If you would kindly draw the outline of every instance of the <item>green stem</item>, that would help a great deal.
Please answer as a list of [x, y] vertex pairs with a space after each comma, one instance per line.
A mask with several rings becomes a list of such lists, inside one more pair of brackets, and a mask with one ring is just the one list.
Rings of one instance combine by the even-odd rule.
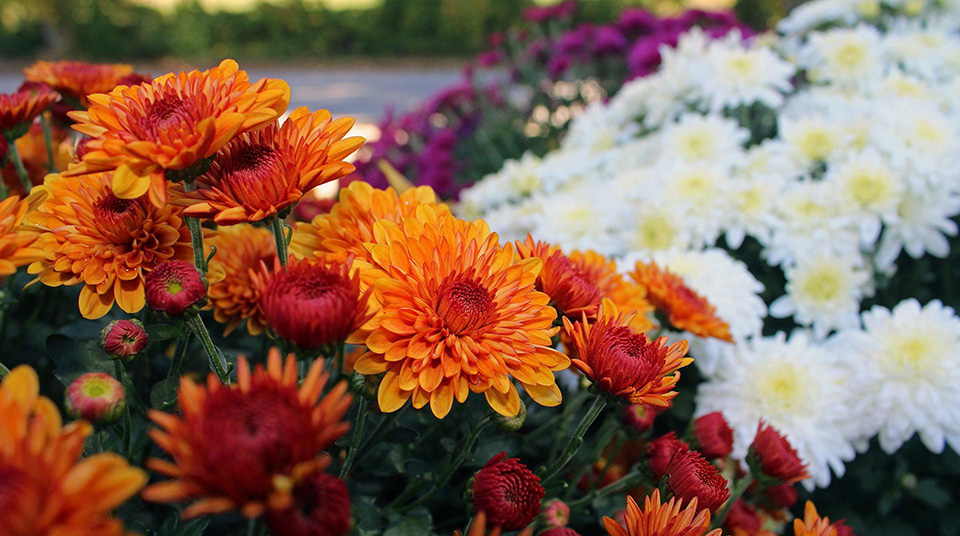
[[[194, 257], [194, 263], [200, 273], [205, 275], [207, 271], [206, 257], [204, 250], [202, 229], [199, 219], [193, 217], [185, 216], [184, 219], [189, 231], [190, 231]], [[185, 192], [190, 192], [196, 190], [195, 182], [184, 180], [183, 183]]]
[[398, 414], [402, 413], [407, 406], [398, 411], [382, 415], [379, 421], [371, 433], [367, 441], [360, 446], [358, 454], [353, 463], [358, 464], [363, 458], [374, 446], [378, 444], [380, 440], [388, 430], [389, 424], [393, 422]]
[[271, 222], [271, 228], [273, 232], [275, 242], [278, 256], [282, 266], [286, 266], [288, 258], [288, 252], [285, 228], [283, 224], [283, 220], [279, 218], [273, 218]]
[[730, 498], [726, 502], [716, 515], [712, 524], [712, 528], [717, 528], [721, 527], [733, 504], [742, 496], [752, 483], [754, 479], [751, 475], [747, 475], [734, 483]]
[[359, 450], [365, 422], [369, 408], [369, 400], [362, 395], [359, 400], [357, 418], [350, 445], [344, 464], [339, 475], [340, 479], [345, 479], [354, 463]]
[[545, 486], [557, 477], [560, 472], [575, 455], [583, 443], [583, 437], [589, 428], [606, 405], [606, 399], [601, 395], [597, 395], [578, 425], [558, 458], [548, 466], [539, 472], [542, 479], [541, 485]]
[[191, 333], [188, 331], [182, 334], [178, 339], [173, 361], [167, 375], [168, 378], [178, 375], [184, 361], [187, 350], [189, 346], [190, 337]]
[[[122, 436], [122, 452], [125, 457], [129, 455], [132, 428], [132, 424], [130, 410], [130, 404], [128, 403], [124, 405], [123, 415]], [[114, 360], [115, 370], [115, 374], [118, 382], [123, 386], [124, 369], [120, 360]]]
[[0, 364], [0, 380], [11, 372], [9, 368], [7, 368], [1, 361]]
[[572, 509], [591, 502], [598, 498], [629, 490], [642, 484], [645, 482], [645, 477], [641, 472], [637, 471], [628, 474], [616, 481], [602, 488], [596, 489], [582, 497], [573, 501], [568, 501], [566, 504]]
[[195, 313], [187, 322], [188, 325], [200, 341], [209, 361], [211, 369], [215, 372], [222, 384], [229, 384], [228, 365], [219, 352], [212, 340], [208, 331], [199, 315]]
[[51, 129], [48, 121], [44, 113], [40, 113], [40, 121], [43, 133], [46, 149], [48, 161], [47, 168], [48, 172], [53, 173], [57, 171], [54, 160], [54, 153]]
[[263, 522], [261, 517], [249, 518], [247, 532], [247, 536], [260, 536], [266, 534], [266, 527]]
[[8, 141], [8, 151], [11, 156], [18, 174], [24, 187], [26, 194], [29, 194], [32, 188], [32, 183], [26, 170], [16, 145], [15, 140]]
[[548, 431], [556, 430], [556, 424], [561, 420], [566, 418], [577, 410], [589, 396], [590, 392], [586, 389], [580, 389], [570, 402], [565, 404], [562, 411], [550, 417], [539, 426], [523, 436], [523, 445], [525, 445], [537, 437]]
[[101, 431], [95, 430], [93, 434], [94, 443], [94, 447], [97, 453], [103, 453], [103, 446], [102, 442]]

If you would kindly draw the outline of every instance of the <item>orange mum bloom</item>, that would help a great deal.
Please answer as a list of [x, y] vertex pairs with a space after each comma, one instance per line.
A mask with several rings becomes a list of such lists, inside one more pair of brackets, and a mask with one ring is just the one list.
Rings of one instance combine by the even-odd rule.
[[[253, 84], [234, 60], [224, 60], [219, 66], [203, 72], [195, 71], [166, 74], [150, 82], [130, 87], [120, 86], [107, 93], [92, 94], [87, 97], [92, 103], [87, 111], [70, 111], [68, 116], [77, 122], [72, 128], [94, 138], [87, 143], [82, 163], [69, 170], [67, 176], [114, 170], [112, 190], [120, 199], [135, 199], [149, 192], [151, 202], [158, 206], [165, 204], [167, 191], [164, 178], [191, 178], [204, 168], [206, 161], [235, 136], [270, 124], [286, 110], [290, 97], [289, 86], [283, 80], [263, 79]], [[167, 170], [177, 173], [168, 177]]]
[[24, 74], [29, 81], [46, 84], [62, 94], [77, 100], [85, 107], [90, 105], [85, 96], [95, 93], [105, 93], [111, 91], [127, 77], [133, 73], [132, 66], [124, 64], [95, 64], [78, 61], [61, 61], [53, 62], [39, 61], [24, 70]]
[[[502, 532], [501, 527], [495, 527], [488, 533], [486, 530], [486, 514], [483, 510], [475, 515], [468, 531], [467, 536], [501, 536]], [[530, 526], [518, 533], [517, 536], [533, 536], [533, 527]], [[456, 530], [453, 536], [463, 536], [462, 531]]]
[[246, 517], [258, 517], [268, 508], [283, 509], [294, 504], [291, 492], [295, 483], [329, 465], [329, 456], [317, 456], [349, 430], [349, 423], [341, 421], [352, 401], [345, 382], [340, 382], [320, 400], [329, 375], [323, 371], [323, 359], [314, 362], [299, 388], [296, 358], [291, 354], [283, 362], [279, 351], [275, 348], [269, 353], [266, 370], [258, 364], [253, 372], [242, 355], [237, 363], [237, 383], [232, 386], [222, 385], [213, 374], [209, 375], [205, 388], [182, 376], [178, 396], [181, 417], [154, 410], [148, 416], [161, 427], [149, 431], [152, 440], [173, 458], [173, 462], [154, 458], [148, 461], [149, 468], [174, 479], [147, 486], [142, 495], [145, 500], [157, 502], [179, 502], [198, 499], [183, 511], [185, 518], [239, 509]]
[[417, 209], [415, 217], [402, 220], [401, 224], [382, 219], [372, 226], [376, 242], [368, 244], [370, 261], [367, 268], [361, 267], [361, 278], [373, 282], [373, 300], [382, 306], [372, 324], [378, 327], [365, 340], [368, 350], [355, 364], [355, 370], [363, 375], [385, 373], [378, 390], [379, 408], [386, 413], [396, 411], [410, 399], [416, 409], [429, 403], [435, 416], [442, 419], [450, 410], [454, 399], [464, 403], [470, 391], [484, 394], [492, 409], [505, 416], [516, 416], [520, 410], [520, 398], [512, 379], [517, 379], [537, 404], [553, 407], [562, 401], [553, 372], [569, 367], [569, 358], [551, 347], [551, 337], [557, 333], [555, 309], [549, 306], [549, 296], [534, 289], [541, 262], [537, 258], [514, 262], [514, 250], [509, 244], [503, 249], [484, 221], [468, 222], [424, 204]]
[[21, 202], [19, 196], [12, 196], [0, 201], [0, 277], [11, 275], [20, 267], [31, 263], [42, 258], [44, 254], [43, 250], [34, 245], [39, 235], [34, 231], [21, 227], [22, 222], [28, 213], [45, 200], [45, 194], [41, 191], [37, 191]]
[[0, 94], [0, 134], [9, 142], [21, 136], [26, 130], [30, 122], [57, 99], [57, 94], [46, 85], [28, 85], [11, 94]]
[[673, 389], [680, 377], [679, 369], [692, 363], [694, 359], [685, 357], [688, 348], [687, 341], [680, 341], [671, 345], [666, 346], [667, 336], [652, 341], [642, 333], [637, 333], [630, 326], [634, 312], [621, 314], [611, 300], [605, 298], [600, 307], [596, 321], [591, 324], [585, 316], [574, 325], [564, 316], [563, 321], [566, 334], [572, 340], [577, 357], [570, 362], [607, 394], [624, 399], [633, 404], [647, 404], [662, 407], [668, 406], [670, 402], [677, 394]]
[[811, 501], [807, 501], [805, 505], [804, 514], [804, 519], [795, 518], [793, 524], [795, 536], [838, 536], [838, 531], [836, 526], [831, 524], [828, 517], [821, 518], [818, 513], [815, 506]]
[[115, 302], [127, 313], [137, 313], [145, 304], [144, 275], [166, 260], [193, 260], [190, 234], [183, 222], [181, 209], [171, 206], [158, 208], [149, 203], [146, 196], [134, 199], [121, 199], [111, 192], [111, 176], [108, 172], [77, 177], [49, 175], [43, 186], [36, 188], [48, 194], [43, 204], [28, 217], [28, 221], [42, 232], [36, 246], [45, 252], [44, 258], [30, 265], [28, 272], [39, 275], [37, 280], [48, 286], [84, 284], [79, 299], [80, 312], [86, 319], [100, 318], [110, 310]]
[[685, 285], [682, 278], [665, 269], [661, 270], [654, 261], [649, 264], [637, 262], [631, 275], [638, 284], [646, 289], [647, 297], [659, 312], [666, 316], [672, 326], [683, 331], [688, 331], [702, 337], [712, 337], [729, 342], [734, 342], [728, 324], [717, 316], [715, 309], [707, 300]]
[[80, 536], [123, 536], [123, 524], [109, 513], [124, 502], [147, 482], [147, 474], [139, 468], [131, 467], [122, 457], [115, 454], [99, 454], [80, 460], [85, 440], [92, 431], [92, 426], [84, 421], [77, 421], [64, 427], [59, 413], [53, 402], [39, 395], [39, 381], [35, 371], [28, 366], [20, 366], [11, 371], [0, 384], [0, 467], [0, 534], [7, 536], [75, 535]]
[[681, 508], [681, 502], [675, 498], [662, 505], [659, 490], [654, 490], [652, 495], [645, 497], [642, 512], [633, 498], [628, 496], [625, 515], [625, 527], [608, 517], [603, 517], [603, 525], [610, 536], [720, 536], [722, 529], [716, 529], [708, 532], [710, 524], [710, 511], [703, 509], [698, 511], [696, 499], [691, 500], [685, 508]]
[[370, 255], [363, 243], [374, 241], [373, 224], [382, 218], [398, 223], [404, 218], [413, 216], [420, 205], [434, 206], [439, 212], [448, 213], [449, 209], [444, 205], [440, 205], [433, 190], [428, 187], [411, 188], [398, 196], [393, 188], [375, 189], [366, 182], [356, 181], [340, 191], [340, 200], [328, 214], [322, 214], [316, 217], [311, 224], [298, 223], [290, 245], [291, 253], [300, 258], [314, 256], [331, 258], [338, 261], [344, 261], [352, 254], [356, 259], [370, 261]]
[[263, 332], [265, 323], [264, 313], [260, 304], [261, 288], [258, 282], [258, 275], [262, 271], [269, 272], [278, 260], [273, 235], [268, 229], [247, 224], [233, 226], [221, 227], [209, 244], [215, 247], [217, 251], [211, 262], [211, 269], [223, 270], [224, 274], [223, 280], [209, 284], [208, 296], [213, 307], [214, 318], [217, 322], [226, 324], [224, 336], [233, 331], [243, 320], [247, 321], [247, 331], [252, 335], [258, 335]]
[[196, 181], [197, 189], [178, 196], [175, 202], [186, 206], [185, 215], [212, 219], [220, 225], [259, 221], [286, 212], [313, 188], [352, 173], [355, 167], [342, 160], [360, 147], [364, 141], [360, 136], [343, 139], [356, 121], [348, 117], [332, 120], [329, 110], [321, 110], [311, 114], [305, 106], [293, 111], [282, 126], [274, 123], [258, 131], [244, 133], [230, 141], [214, 158], [209, 170]]

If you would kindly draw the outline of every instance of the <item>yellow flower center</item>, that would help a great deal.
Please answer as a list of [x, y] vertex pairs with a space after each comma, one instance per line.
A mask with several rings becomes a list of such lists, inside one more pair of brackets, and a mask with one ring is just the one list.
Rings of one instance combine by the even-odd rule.
[[641, 218], [635, 231], [634, 245], [639, 249], [644, 250], [661, 250], [668, 249], [674, 244], [678, 231], [672, 220], [667, 215], [661, 214], [648, 214]]
[[889, 198], [891, 192], [889, 175], [881, 170], [864, 170], [856, 170], [848, 180], [848, 190], [856, 202], [863, 208], [868, 208], [876, 206]]
[[182, 291], [183, 287], [180, 281], [176, 280], [172, 280], [167, 283], [167, 291], [169, 294], [176, 295]]
[[818, 126], [810, 128], [799, 137], [797, 144], [802, 153], [809, 158], [813, 160], [823, 160], [835, 147], [836, 143], [836, 139], [834, 135], [826, 129]]
[[760, 370], [756, 377], [756, 394], [760, 402], [761, 409], [765, 414], [772, 415], [782, 414], [795, 415], [802, 412], [809, 403], [810, 397], [816, 395], [810, 391], [812, 385], [805, 370], [792, 364], [774, 361], [764, 368]]
[[860, 43], [847, 43], [840, 46], [836, 51], [834, 55], [834, 60], [836, 64], [848, 70], [853, 70], [863, 63], [867, 54], [865, 49]]
[[950, 337], [933, 329], [921, 330], [911, 330], [908, 334], [898, 333], [891, 333], [880, 341], [884, 343], [885, 350], [878, 357], [887, 370], [892, 374], [902, 379], [915, 382], [925, 377], [936, 375], [942, 361], [939, 356], [950, 351]]
[[737, 53], [728, 58], [726, 65], [727, 68], [737, 74], [743, 77], [749, 76], [754, 72], [755, 62], [747, 53], [743, 52], [741, 53]]
[[806, 298], [818, 303], [829, 303], [842, 297], [846, 284], [846, 277], [842, 270], [830, 265], [819, 265], [799, 280], [798, 285], [801, 295]]

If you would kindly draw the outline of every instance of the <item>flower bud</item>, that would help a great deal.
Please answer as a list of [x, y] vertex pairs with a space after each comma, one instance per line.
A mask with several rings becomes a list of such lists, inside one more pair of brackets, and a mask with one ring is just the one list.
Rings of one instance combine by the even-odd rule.
[[723, 523], [723, 527], [725, 531], [731, 534], [756, 534], [762, 529], [763, 521], [757, 511], [749, 504], [742, 499], [738, 499], [731, 507]]
[[666, 434], [652, 441], [647, 447], [647, 453], [650, 469], [655, 478], [659, 479], [663, 476], [671, 459], [676, 452], [689, 450], [689, 445], [677, 438], [673, 431]]
[[506, 453], [502, 452], [490, 459], [487, 463], [475, 476], [472, 484], [473, 504], [476, 511], [485, 511], [491, 526], [500, 526], [505, 531], [519, 530], [532, 522], [540, 512], [542, 500], [546, 492], [539, 482], [541, 480], [516, 458], [506, 458]]
[[716, 467], [709, 462], [698, 451], [678, 451], [671, 459], [666, 470], [668, 486], [675, 496], [683, 500], [684, 505], [696, 498], [700, 507], [708, 509], [712, 512], [716, 512], [730, 496], [726, 479], [720, 475]]
[[723, 416], [721, 412], [712, 412], [697, 418], [694, 423], [694, 435], [698, 450], [708, 459], [720, 459], [728, 457], [733, 449], [733, 431]]
[[780, 484], [766, 487], [763, 491], [767, 497], [776, 507], [783, 508], [790, 508], [794, 506], [798, 499], [798, 492], [793, 484]]
[[553, 499], [543, 508], [543, 518], [547, 525], [551, 527], [563, 527], [568, 524], [570, 516], [570, 508], [562, 501], [558, 499]]
[[525, 406], [521, 403], [519, 407], [520, 409], [518, 414], [512, 417], [508, 417], [498, 413], [495, 413], [492, 418], [493, 422], [502, 430], [508, 432], [515, 432], [521, 429], [525, 421], [527, 414]]
[[794, 483], [809, 477], [804, 464], [787, 439], [771, 426], [761, 423], [755, 438], [748, 451], [747, 460], [749, 466], [755, 477], [763, 483]]
[[127, 362], [132, 361], [134, 357], [146, 347], [148, 340], [148, 336], [142, 323], [134, 319], [120, 319], [110, 323], [101, 331], [100, 343], [109, 358], [113, 360], [121, 359]]
[[553, 527], [539, 534], [539, 536], [580, 536], [580, 534], [573, 530], [567, 527]]
[[651, 428], [656, 417], [660, 413], [667, 408], [662, 408], [648, 404], [629, 404], [622, 406], [620, 412], [621, 421], [628, 427], [640, 433], [645, 432]]
[[108, 374], [100, 372], [90, 372], [82, 375], [73, 381], [67, 388], [65, 402], [67, 413], [73, 417], [84, 419], [93, 423], [110, 423], [117, 420], [125, 406], [125, 395], [122, 385], [113, 377]]
[[146, 275], [144, 282], [145, 288], [145, 299], [148, 306], [153, 309], [173, 317], [179, 317], [185, 314], [196, 314], [206, 299], [206, 284], [194, 265], [185, 261], [167, 261], [159, 265]]

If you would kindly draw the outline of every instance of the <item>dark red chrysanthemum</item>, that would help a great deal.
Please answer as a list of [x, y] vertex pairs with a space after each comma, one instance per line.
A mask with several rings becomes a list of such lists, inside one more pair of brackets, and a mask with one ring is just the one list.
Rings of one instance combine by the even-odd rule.
[[698, 449], [707, 459], [717, 459], [726, 458], [733, 451], [733, 431], [723, 416], [721, 412], [712, 412], [697, 418], [694, 423], [694, 434]]
[[561, 314], [577, 318], [584, 312], [592, 318], [603, 297], [599, 286], [586, 274], [583, 266], [576, 264], [558, 248], [541, 241], [536, 242], [528, 235], [525, 240], [516, 242], [517, 251], [522, 259], [534, 257], [541, 258], [543, 265], [537, 280], [537, 289], [549, 295], [553, 304]]
[[832, 528], [836, 530], [836, 536], [856, 536], [851, 527], [847, 526], [843, 520], [840, 520], [832, 524]]
[[350, 530], [350, 510], [351, 504], [348, 490], [343, 480], [324, 472], [315, 472], [297, 481], [291, 490], [292, 502], [289, 506], [281, 509], [268, 508], [265, 517], [266, 523], [272, 534], [288, 536], [344, 536]]
[[580, 534], [572, 529], [565, 527], [555, 527], [540, 533], [539, 536], [580, 536]]
[[[146, 275], [144, 280], [146, 304], [151, 308], [175, 317], [181, 316], [189, 310], [197, 310], [206, 297], [206, 286], [201, 275], [193, 264], [185, 261], [167, 261], [159, 265]], [[116, 199], [118, 203], [130, 202], [127, 200]]]
[[308, 259], [289, 263], [285, 270], [276, 271], [271, 278], [264, 278], [261, 302], [267, 326], [278, 336], [304, 349], [315, 349], [347, 342], [363, 343], [363, 338], [354, 341], [349, 337], [357, 332], [370, 317], [367, 304], [371, 289], [361, 294], [359, 278], [355, 275], [351, 277], [349, 273], [352, 260], [342, 262]]
[[643, 433], [651, 428], [656, 417], [667, 408], [646, 404], [630, 404], [622, 406], [620, 411], [621, 419], [625, 425], [638, 432]]
[[745, 534], [750, 535], [757, 534], [762, 528], [763, 522], [756, 510], [742, 499], [738, 499], [731, 507], [723, 523], [723, 529], [730, 534]]
[[760, 423], [758, 431], [754, 440], [750, 447], [747, 459], [756, 477], [765, 476], [778, 482], [791, 484], [809, 477], [805, 465], [787, 439], [774, 428], [764, 423]]
[[110, 359], [119, 359], [130, 360], [146, 347], [148, 340], [147, 334], [142, 323], [135, 319], [122, 319], [110, 322], [101, 332], [100, 344]]
[[58, 95], [49, 86], [42, 84], [25, 83], [20, 89], [10, 94], [0, 94], [0, 133], [10, 141], [14, 140], [24, 134], [33, 120], [56, 100]]
[[793, 484], [776, 484], [778, 485], [769, 486], [764, 489], [764, 493], [773, 505], [780, 508], [790, 508], [795, 505], [798, 499], [798, 492]]
[[490, 459], [484, 467], [475, 475], [472, 490], [475, 510], [487, 512], [489, 525], [501, 527], [505, 531], [519, 530], [532, 522], [540, 512], [542, 499], [545, 495], [545, 490], [539, 483], [540, 479], [516, 458], [506, 458], [506, 453], [502, 452]]
[[679, 451], [689, 451], [689, 445], [680, 439], [672, 431], [650, 442], [647, 448], [647, 455], [651, 471], [657, 479], [662, 477], [666, 471], [669, 463], [675, 453]]
[[677, 451], [671, 459], [666, 470], [668, 486], [675, 496], [687, 503], [696, 498], [701, 506], [708, 509], [712, 512], [716, 512], [730, 496], [726, 479], [720, 475], [716, 467], [708, 461], [698, 451]]

